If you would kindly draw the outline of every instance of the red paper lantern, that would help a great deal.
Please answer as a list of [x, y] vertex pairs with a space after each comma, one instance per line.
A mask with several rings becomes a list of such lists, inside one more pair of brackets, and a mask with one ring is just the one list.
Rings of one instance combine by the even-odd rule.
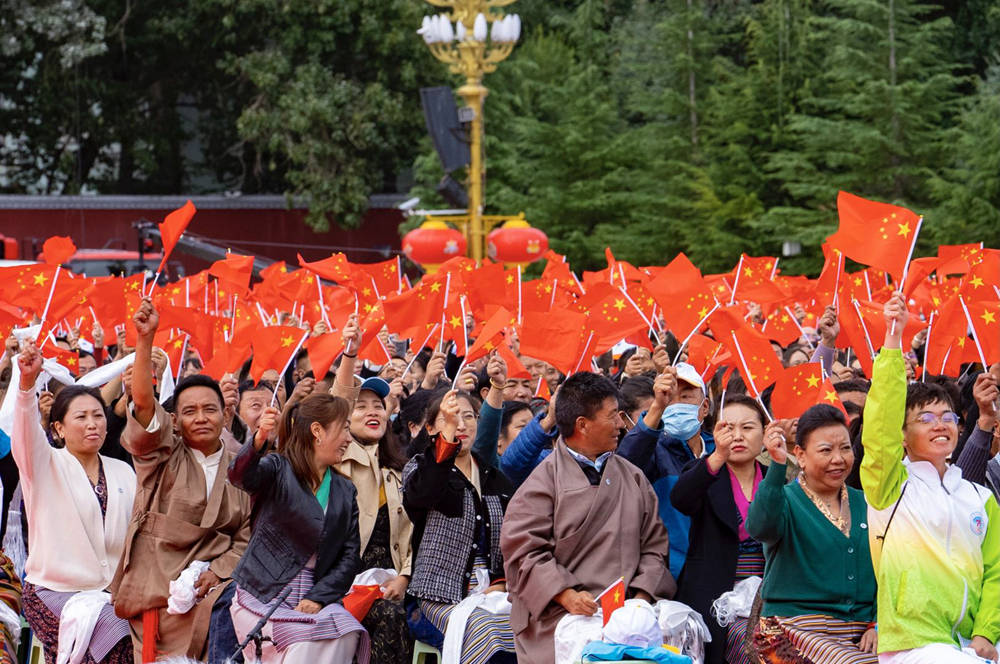
[[467, 247], [466, 239], [461, 232], [448, 226], [444, 222], [433, 220], [427, 220], [418, 228], [406, 234], [402, 241], [402, 248], [405, 255], [414, 262], [424, 267], [443, 263], [451, 258], [465, 254]]
[[531, 226], [528, 222], [522, 219], [511, 219], [501, 227], [492, 231], [488, 236], [488, 256], [495, 261], [505, 263], [525, 264], [530, 263], [541, 258], [548, 248], [548, 240], [546, 234], [540, 230]]

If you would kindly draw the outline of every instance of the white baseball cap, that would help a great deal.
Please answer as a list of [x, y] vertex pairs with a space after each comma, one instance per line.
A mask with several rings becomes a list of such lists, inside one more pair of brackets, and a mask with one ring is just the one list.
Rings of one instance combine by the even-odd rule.
[[659, 648], [664, 644], [663, 635], [653, 608], [648, 602], [640, 599], [626, 600], [624, 605], [612, 613], [603, 631], [604, 640], [609, 643], [646, 648]]
[[698, 371], [690, 364], [683, 362], [675, 364], [678, 380], [700, 388], [704, 395], [705, 391], [705, 383]]

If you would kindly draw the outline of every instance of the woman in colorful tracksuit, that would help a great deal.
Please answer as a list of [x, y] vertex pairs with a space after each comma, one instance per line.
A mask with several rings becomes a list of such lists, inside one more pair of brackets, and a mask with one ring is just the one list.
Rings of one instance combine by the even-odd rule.
[[878, 650], [881, 664], [942, 664], [996, 661], [996, 641], [1000, 633], [1000, 508], [990, 491], [961, 478], [961, 470], [946, 463], [957, 442], [957, 420], [947, 393], [925, 384], [915, 384], [907, 395], [906, 369], [901, 349], [901, 338], [908, 316], [902, 295], [896, 292], [884, 307], [887, 330], [884, 347], [875, 362], [871, 387], [865, 408], [862, 439], [865, 450], [860, 476], [869, 506], [869, 538], [878, 587]]

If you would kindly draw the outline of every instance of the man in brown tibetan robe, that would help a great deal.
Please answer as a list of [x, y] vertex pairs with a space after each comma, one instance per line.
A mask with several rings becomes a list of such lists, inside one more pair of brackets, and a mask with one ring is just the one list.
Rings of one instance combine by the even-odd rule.
[[652, 601], [673, 596], [677, 586], [667, 567], [668, 535], [659, 518], [656, 495], [642, 471], [614, 453], [623, 423], [619, 415], [617, 389], [607, 377], [585, 372], [570, 376], [561, 387], [556, 405], [556, 419], [561, 435], [554, 451], [532, 473], [511, 500], [504, 518], [501, 539], [518, 661], [545, 664], [554, 662], [554, 631], [559, 620], [568, 613], [592, 616], [598, 608], [594, 596], [623, 576], [628, 596]]
[[[117, 615], [130, 620], [136, 664], [165, 656], [183, 656], [219, 663], [236, 649], [227, 599], [231, 599], [230, 576], [247, 546], [250, 532], [250, 501], [248, 495], [227, 483], [227, 469], [235, 454], [222, 444], [225, 403], [219, 385], [205, 375], [189, 376], [179, 382], [174, 394], [175, 404], [173, 417], [158, 404], [153, 391], [151, 358], [152, 344], [159, 316], [147, 297], [134, 316], [137, 338], [130, 409], [121, 445], [132, 455], [138, 483], [133, 516], [126, 538], [125, 549], [111, 589]], [[210, 567], [195, 581], [198, 603], [187, 613], [176, 615], [166, 613], [170, 582], [194, 561], [206, 561]], [[210, 622], [216, 647], [208, 649]], [[223, 637], [216, 641], [216, 630]]]

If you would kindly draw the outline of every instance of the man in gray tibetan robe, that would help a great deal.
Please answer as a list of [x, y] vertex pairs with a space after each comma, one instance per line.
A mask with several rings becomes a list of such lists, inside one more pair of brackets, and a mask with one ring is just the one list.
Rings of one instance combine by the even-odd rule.
[[608, 378], [584, 371], [568, 378], [560, 389], [556, 406], [556, 420], [561, 436], [554, 451], [532, 473], [510, 501], [504, 520], [501, 537], [509, 597], [512, 604], [511, 621], [519, 661], [546, 664], [554, 662], [554, 631], [559, 620], [568, 613], [593, 616], [598, 607], [595, 596], [623, 576], [627, 596], [651, 601], [672, 597], [677, 586], [667, 567], [668, 535], [659, 517], [656, 495], [641, 470], [614, 453], [623, 423], [619, 413], [617, 389]]

